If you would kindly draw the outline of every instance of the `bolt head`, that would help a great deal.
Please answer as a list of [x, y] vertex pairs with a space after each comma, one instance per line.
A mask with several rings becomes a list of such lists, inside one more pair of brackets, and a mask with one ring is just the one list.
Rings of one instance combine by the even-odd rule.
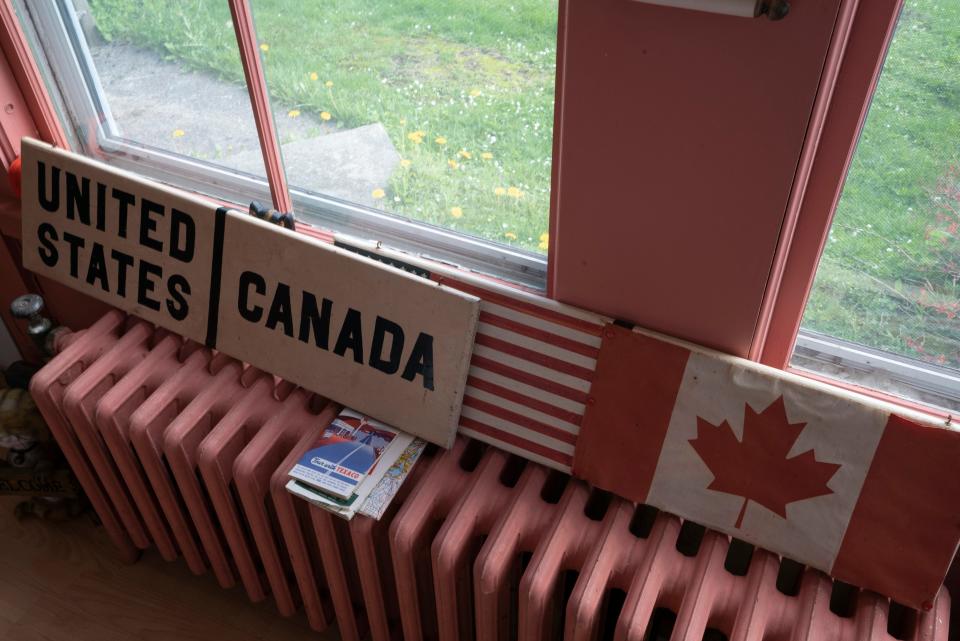
[[18, 318], [28, 318], [31, 316], [36, 315], [43, 311], [44, 307], [44, 302], [42, 297], [36, 294], [25, 294], [13, 300], [10, 307], [11, 313]]

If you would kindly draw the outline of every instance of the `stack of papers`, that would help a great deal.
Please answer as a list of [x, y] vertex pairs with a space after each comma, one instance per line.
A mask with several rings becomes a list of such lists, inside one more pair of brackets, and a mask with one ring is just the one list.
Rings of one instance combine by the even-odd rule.
[[291, 478], [286, 487], [291, 493], [349, 520], [358, 512], [379, 520], [425, 446], [425, 442], [349, 409], [344, 409], [318, 437], [313, 447], [305, 453], [289, 472]]

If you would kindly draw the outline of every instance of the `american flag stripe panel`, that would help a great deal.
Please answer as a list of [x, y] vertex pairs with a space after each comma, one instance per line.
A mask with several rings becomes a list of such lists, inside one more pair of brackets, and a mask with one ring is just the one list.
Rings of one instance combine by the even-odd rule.
[[559, 470], [570, 471], [577, 440], [599, 352], [603, 327], [609, 319], [492, 282], [484, 281], [459, 274], [457, 279], [436, 275], [443, 284], [481, 297], [481, 311], [459, 427], [461, 433]]

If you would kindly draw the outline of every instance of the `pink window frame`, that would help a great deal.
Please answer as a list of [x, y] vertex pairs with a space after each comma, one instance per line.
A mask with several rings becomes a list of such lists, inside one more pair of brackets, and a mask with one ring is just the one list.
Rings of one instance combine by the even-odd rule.
[[790, 362], [802, 319], [849, 167], [881, 73], [887, 50], [894, 32], [904, 0], [861, 0], [850, 22], [845, 50], [837, 57], [832, 51], [824, 72], [823, 83], [815, 107], [814, 122], [819, 114], [821, 121], [818, 132], [810, 132], [796, 177], [790, 207], [787, 212], [749, 357], [770, 366], [783, 369], [941, 418], [947, 418], [947, 412], [879, 391], [792, 368]]
[[878, 81], [887, 49], [904, 0], [870, 0], [860, 2], [850, 24], [845, 50], [840, 57], [831, 52], [824, 74], [824, 81], [830, 81], [830, 88], [822, 87], [814, 109], [820, 120], [818, 130], [807, 140], [788, 209], [750, 355], [753, 359], [777, 368], [788, 368], [804, 311], [850, 163]]
[[6, 112], [23, 114], [15, 119], [4, 119], [1, 135], [6, 139], [3, 158], [5, 167], [18, 155], [20, 138], [26, 135], [38, 136], [46, 142], [63, 147], [67, 146], [66, 135], [44, 85], [43, 79], [35, 62], [13, 6], [11, 0], [0, 0], [0, 46], [6, 63], [0, 76], [0, 85], [4, 98], [2, 107]]
[[281, 151], [277, 137], [253, 19], [252, 9], [248, 0], [228, 0], [237, 41], [260, 144], [274, 208], [281, 213], [293, 212], [293, 206], [282, 161]]

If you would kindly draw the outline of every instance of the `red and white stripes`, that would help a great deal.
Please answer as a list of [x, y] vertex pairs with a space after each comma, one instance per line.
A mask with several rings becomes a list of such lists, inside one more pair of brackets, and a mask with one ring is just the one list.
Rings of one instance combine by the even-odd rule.
[[443, 284], [481, 297], [481, 312], [459, 426], [461, 433], [557, 469], [569, 471], [598, 356], [603, 326], [607, 320], [600, 316], [486, 281], [482, 284], [442, 278]]

